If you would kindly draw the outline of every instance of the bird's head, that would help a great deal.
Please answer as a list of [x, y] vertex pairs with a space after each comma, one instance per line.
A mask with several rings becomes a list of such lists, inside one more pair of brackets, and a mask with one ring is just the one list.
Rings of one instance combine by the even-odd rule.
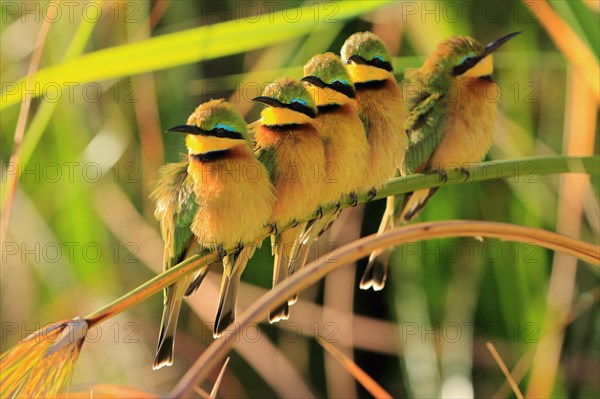
[[223, 99], [211, 100], [198, 106], [188, 119], [187, 124], [174, 127], [168, 131], [186, 133], [186, 144], [189, 154], [205, 154], [210, 152], [227, 150], [238, 145], [248, 145], [247, 125], [244, 119], [233, 107], [230, 103]]
[[352, 101], [356, 96], [355, 88], [349, 75], [342, 62], [340, 57], [332, 53], [319, 54], [314, 56], [304, 65], [304, 78], [301, 79], [312, 96], [317, 106], [336, 105], [343, 105]]
[[302, 84], [302, 83], [295, 79], [283, 77], [277, 79], [272, 83], [266, 86], [261, 96], [254, 98], [252, 101], [260, 102], [268, 106], [261, 113], [261, 120], [264, 125], [271, 126], [294, 125], [309, 123], [317, 116], [317, 108], [311, 96]]
[[348, 37], [341, 49], [341, 56], [343, 60], [347, 65], [348, 71], [354, 83], [364, 83], [376, 81], [383, 81], [393, 77], [392, 59], [389, 51], [381, 39], [376, 35], [368, 31], [366, 32], [358, 32]]
[[[472, 38], [467, 36], [454, 36], [440, 43], [436, 49], [432, 54], [425, 62], [419, 73], [423, 76], [428, 76], [431, 83], [443, 86], [449, 85], [453, 79], [468, 78], [474, 78], [491, 79], [491, 75], [493, 71], [493, 58], [492, 53], [507, 41], [522, 32], [514, 32], [484, 45]], [[407, 72], [407, 76], [410, 78], [412, 72]]]

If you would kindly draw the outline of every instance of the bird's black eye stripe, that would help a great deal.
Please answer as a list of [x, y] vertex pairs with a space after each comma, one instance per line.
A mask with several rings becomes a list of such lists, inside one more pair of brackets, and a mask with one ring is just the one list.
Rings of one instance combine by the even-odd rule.
[[462, 74], [471, 68], [476, 64], [479, 62], [480, 58], [476, 57], [468, 57], [459, 65], [455, 67], [454, 67], [452, 72], [454, 76], [457, 76]]
[[244, 140], [243, 136], [239, 133], [231, 131], [221, 128], [214, 128], [216, 129], [211, 130], [211, 134], [215, 137], [224, 138], [237, 139]]
[[387, 61], [384, 61], [378, 58], [375, 58], [369, 61], [369, 65], [382, 69], [383, 69], [389, 72], [392, 72], [393, 70], [391, 63]]
[[311, 118], [315, 118], [316, 116], [316, 112], [311, 108], [297, 101], [292, 101], [291, 103], [286, 105], [285, 107], [304, 114], [310, 117]]
[[355, 98], [356, 96], [355, 90], [354, 90], [352, 86], [343, 83], [339, 81], [335, 81], [327, 86], [336, 91], [345, 95], [350, 98]]
[[290, 104], [291, 109], [301, 112], [304, 108], [305, 106], [300, 103], [296, 101], [292, 101]]

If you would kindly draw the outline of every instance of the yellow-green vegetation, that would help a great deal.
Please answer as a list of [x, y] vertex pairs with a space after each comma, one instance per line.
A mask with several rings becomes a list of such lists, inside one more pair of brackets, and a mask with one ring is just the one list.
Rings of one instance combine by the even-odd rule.
[[[598, 118], [600, 32], [597, 2], [584, 0], [520, 2], [270, 1], [110, 1], [38, 2], [5, 1], [1, 3], [0, 163], [1, 167], [0, 396], [54, 396], [70, 384], [73, 397], [188, 395], [234, 397], [364, 397], [379, 396], [406, 397], [598, 397], [597, 375], [600, 371], [599, 274], [599, 196]], [[380, 36], [390, 49], [396, 78], [402, 82], [404, 69], [419, 67], [439, 42], [453, 35], [469, 35], [484, 43], [515, 31], [524, 32], [494, 54], [494, 79], [499, 86], [497, 123], [493, 146], [483, 164], [470, 166], [468, 175], [449, 173], [445, 182], [435, 173], [394, 179], [369, 202], [367, 193], [358, 197], [361, 207], [347, 209], [319, 243], [309, 258], [324, 257], [270, 291], [273, 261], [267, 240], [247, 265], [238, 294], [239, 322], [214, 341], [212, 323], [217, 308], [221, 267], [214, 268], [180, 313], [174, 366], [152, 371], [162, 308], [162, 288], [196, 267], [216, 259], [216, 253], [196, 257], [161, 276], [163, 244], [148, 193], [162, 164], [179, 161], [186, 148], [181, 135], [163, 134], [167, 128], [181, 124], [198, 104], [213, 98], [227, 98], [249, 123], [258, 119], [261, 108], [250, 101], [278, 76], [302, 77], [302, 67], [314, 54], [331, 51], [337, 54], [348, 35], [368, 29]], [[441, 186], [412, 224], [357, 242], [376, 231], [388, 196]], [[362, 291], [357, 286], [371, 251], [402, 242], [392, 251], [387, 282], [382, 292]], [[289, 320], [271, 326], [265, 321], [268, 312], [299, 289], [301, 293]], [[231, 356], [220, 383], [215, 383], [227, 355]]]

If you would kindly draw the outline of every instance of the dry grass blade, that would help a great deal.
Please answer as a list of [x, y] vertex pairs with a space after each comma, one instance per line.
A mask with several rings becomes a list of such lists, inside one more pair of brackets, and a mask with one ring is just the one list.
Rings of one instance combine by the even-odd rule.
[[600, 68], [597, 60], [591, 51], [581, 40], [577, 35], [554, 11], [547, 1], [536, 1], [534, 2], [527, 1], [523, 2], [531, 9], [532, 14], [536, 16], [548, 33], [556, 45], [572, 64], [578, 68], [586, 78], [588, 85], [594, 92], [596, 100], [600, 97]]
[[[30, 109], [32, 96], [29, 90], [31, 88], [33, 76], [36, 72], [40, 62], [42, 51], [50, 26], [50, 21], [54, 20], [58, 6], [52, 1], [52, 7], [47, 7], [47, 12], [37, 38], [36, 44], [29, 66], [27, 78], [25, 82], [26, 92], [24, 100], [21, 104], [13, 141], [13, 147], [10, 162], [15, 164], [19, 164], [19, 150], [23, 141], [26, 125]], [[3, 204], [2, 219], [0, 223], [0, 243], [4, 243], [5, 238], [7, 233], [9, 220], [18, 180], [18, 174], [9, 174], [7, 187], [5, 188], [6, 197], [1, 199]]]
[[230, 358], [229, 356], [225, 361], [221, 370], [219, 374], [211, 391], [209, 398], [211, 399], [215, 399], [217, 395], [223, 376], [229, 362]]
[[267, 316], [268, 312], [291, 295], [313, 284], [334, 270], [366, 256], [375, 250], [386, 248], [404, 243], [437, 238], [481, 236], [534, 244], [573, 255], [593, 264], [600, 265], [600, 250], [597, 246], [544, 230], [504, 223], [494, 222], [453, 220], [447, 221], [420, 223], [390, 230], [379, 236], [371, 235], [344, 246], [320, 258], [289, 278], [260, 298], [241, 315], [234, 329], [222, 340], [213, 342], [203, 353], [170, 393], [169, 397], [183, 397], [217, 365], [226, 355], [242, 331], [249, 323], [263, 321]]
[[[549, 331], [563, 331], [580, 316], [600, 301], [600, 287], [597, 287], [592, 290], [581, 294], [578, 300], [569, 312], [560, 317], [556, 323], [549, 327]], [[531, 348], [520, 358], [511, 372], [512, 377], [517, 383], [523, 380], [524, 377], [531, 368], [537, 347], [537, 345]], [[510, 393], [510, 385], [507, 380], [492, 397], [494, 399], [499, 399], [508, 397]]]
[[209, 393], [200, 388], [201, 387], [195, 386], [193, 389], [193, 391], [199, 395], [200, 397], [204, 399], [208, 399], [209, 397]]
[[152, 399], [159, 399], [158, 395], [151, 393], [128, 387], [101, 384], [99, 385], [93, 385], [85, 389], [87, 390], [79, 390], [58, 396], [62, 399], [88, 399], [101, 398], [105, 399], [112, 398]]
[[[581, 68], [570, 68], [567, 81], [567, 100], [565, 106], [565, 125], [563, 139], [563, 150], [566, 155], [584, 155], [593, 154], [596, 135], [597, 115], [597, 102], [593, 90], [583, 77]], [[543, 334], [534, 357], [526, 396], [535, 397], [547, 397], [551, 395], [562, 365], [561, 357], [565, 336], [562, 328]], [[561, 176], [559, 191], [559, 202], [557, 211], [556, 232], [578, 239], [582, 228], [582, 217], [587, 197], [590, 193], [590, 175], [566, 174]], [[545, 323], [551, 323], [555, 320], [559, 320], [561, 314], [569, 313], [577, 287], [577, 259], [557, 253], [553, 260], [546, 301], [547, 305], [544, 318]], [[598, 215], [590, 217], [598, 221]]]
[[518, 386], [518, 385], [512, 376], [506, 365], [502, 359], [492, 343], [488, 341], [486, 342], [486, 346], [504, 374], [513, 391], [518, 399], [523, 399], [523, 395]]
[[327, 341], [320, 337], [317, 337], [317, 342], [343, 366], [374, 398], [391, 398], [393, 397], [355, 363], [351, 359], [347, 358], [344, 354]]
[[0, 397], [55, 397], [61, 394], [69, 385], [77, 359], [88, 330], [88, 325], [86, 321], [80, 318], [51, 324], [27, 337], [11, 350], [2, 354], [0, 358], [0, 370], [2, 377], [0, 384]]

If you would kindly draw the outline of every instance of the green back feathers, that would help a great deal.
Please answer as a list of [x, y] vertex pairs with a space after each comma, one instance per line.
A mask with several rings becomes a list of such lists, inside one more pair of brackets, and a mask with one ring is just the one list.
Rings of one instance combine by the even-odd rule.
[[182, 261], [188, 246], [188, 242], [192, 237], [191, 225], [199, 206], [193, 188], [193, 182], [187, 171], [188, 161], [173, 163], [162, 166], [159, 170], [159, 177], [151, 192], [150, 198], [156, 204], [155, 217], [160, 223], [165, 244], [165, 264], [174, 265]]
[[391, 55], [387, 47], [381, 39], [372, 32], [367, 31], [365, 32], [357, 32], [348, 37], [341, 50], [341, 56], [343, 60], [347, 62], [352, 55], [357, 55], [368, 61], [378, 59], [381, 61], [391, 63], [392, 59]]
[[304, 76], [313, 76], [317, 77], [327, 84], [333, 84], [335, 81], [354, 88], [352, 81], [340, 57], [328, 51], [327, 53], [319, 54], [312, 57], [304, 66]]

